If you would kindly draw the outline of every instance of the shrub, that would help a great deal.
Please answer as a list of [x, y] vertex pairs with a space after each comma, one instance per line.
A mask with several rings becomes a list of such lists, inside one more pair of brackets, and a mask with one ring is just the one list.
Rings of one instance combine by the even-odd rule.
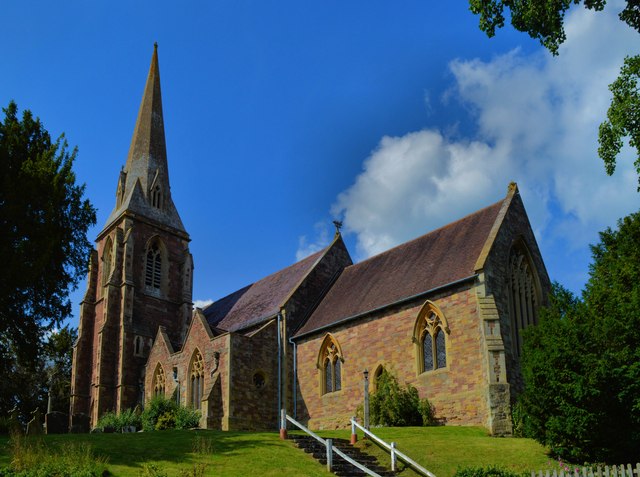
[[397, 379], [385, 370], [377, 379], [377, 389], [370, 399], [370, 417], [372, 425], [397, 426], [409, 426], [432, 425], [435, 421], [433, 408], [427, 399], [420, 400], [417, 389], [409, 384], [404, 389], [399, 385]]
[[156, 425], [161, 416], [167, 413], [174, 416], [173, 422], [175, 426], [175, 413], [178, 407], [174, 400], [167, 399], [161, 396], [156, 396], [148, 403], [143, 412], [141, 418], [143, 431], [149, 431], [156, 430]]
[[489, 466], [487, 467], [470, 467], [458, 469], [454, 475], [454, 477], [527, 477], [528, 475], [526, 472], [522, 473], [518, 473], [495, 466]]
[[131, 409], [128, 409], [119, 414], [110, 411], [102, 415], [95, 426], [105, 431], [111, 429], [116, 432], [122, 432], [123, 428], [132, 426], [139, 430], [142, 427], [141, 416], [137, 414], [135, 410]]
[[175, 416], [175, 412], [167, 411], [160, 416], [157, 420], [155, 426], [155, 430], [163, 430], [172, 429], [176, 427]]
[[178, 429], [190, 429], [199, 427], [199, 424], [201, 415], [200, 411], [185, 407], [179, 406], [175, 413], [175, 427]]

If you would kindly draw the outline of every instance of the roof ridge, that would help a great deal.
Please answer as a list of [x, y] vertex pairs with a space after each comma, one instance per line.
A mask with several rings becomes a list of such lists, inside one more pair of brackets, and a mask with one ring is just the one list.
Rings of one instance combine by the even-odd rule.
[[347, 267], [344, 269], [349, 269], [377, 258], [388, 254], [396, 250], [407, 246], [441, 230], [451, 228], [456, 224], [469, 219], [473, 216], [477, 215], [504, 202], [507, 199], [502, 199], [498, 201], [466, 215], [454, 221], [441, 226], [415, 238], [397, 245], [391, 248], [362, 260]]

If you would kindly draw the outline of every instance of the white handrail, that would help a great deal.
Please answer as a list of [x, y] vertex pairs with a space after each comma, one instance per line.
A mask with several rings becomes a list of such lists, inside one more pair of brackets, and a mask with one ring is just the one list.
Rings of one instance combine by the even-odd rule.
[[365, 428], [356, 422], [355, 418], [351, 418], [352, 429], [359, 428], [367, 436], [369, 437], [381, 446], [399, 458], [419, 473], [425, 476], [432, 477], [436, 477], [435, 475], [410, 458], [393, 446], [393, 447]]
[[[345, 454], [333, 445], [331, 445], [331, 451], [337, 454], [345, 460], [354, 466], [358, 468], [367, 474], [372, 477], [381, 477], [381, 476], [353, 459]], [[285, 415], [286, 419], [287, 420], [312, 437], [323, 444], [323, 445], [327, 446], [327, 441], [323, 439], [319, 436], [297, 421], [288, 415]]]

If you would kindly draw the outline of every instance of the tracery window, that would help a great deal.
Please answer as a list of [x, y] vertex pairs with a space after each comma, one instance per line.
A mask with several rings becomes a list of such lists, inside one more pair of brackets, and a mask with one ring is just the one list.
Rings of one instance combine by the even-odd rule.
[[539, 303], [537, 282], [527, 249], [523, 243], [517, 243], [511, 250], [509, 258], [509, 280], [508, 284], [509, 290], [509, 307], [513, 348], [516, 356], [520, 356], [522, 348], [522, 330], [528, 326], [537, 323], [537, 308]]
[[189, 370], [189, 402], [192, 408], [199, 410], [204, 391], [204, 364], [202, 356], [198, 349], [194, 351]]
[[417, 347], [417, 364], [418, 374], [439, 369], [447, 368], [447, 335], [449, 331], [444, 315], [441, 312], [433, 303], [427, 301], [418, 315], [415, 326], [413, 340]]
[[341, 390], [342, 384], [342, 368], [343, 358], [339, 345], [333, 336], [328, 333], [321, 346], [318, 358], [318, 367], [321, 371], [321, 394], [325, 394], [335, 392]]
[[148, 289], [160, 291], [162, 280], [162, 264], [163, 260], [162, 255], [162, 249], [158, 239], [154, 239], [148, 246], [146, 255], [145, 272], [145, 284]]
[[152, 383], [154, 397], [157, 396], [165, 396], [166, 379], [165, 375], [164, 370], [160, 363], [157, 364], [153, 379], [153, 385]]

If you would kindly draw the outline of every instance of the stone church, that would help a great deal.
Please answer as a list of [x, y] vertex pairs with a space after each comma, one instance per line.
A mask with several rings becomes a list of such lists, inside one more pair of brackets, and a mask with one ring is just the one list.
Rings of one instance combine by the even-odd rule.
[[523, 329], [537, 322], [537, 308], [546, 302], [551, 284], [516, 185], [511, 183], [504, 199], [452, 223], [354, 265], [338, 229], [327, 248], [220, 299], [205, 308], [192, 310], [193, 259], [189, 251], [189, 238], [171, 197], [165, 142], [157, 48], [154, 52], [126, 164], [118, 176], [115, 207], [97, 238], [97, 248], [91, 256], [87, 290], [81, 305], [80, 323], [73, 357], [71, 426], [88, 421], [92, 426], [105, 411], [123, 411], [160, 394], [202, 411], [201, 427], [224, 429], [277, 429], [280, 408], [312, 428], [345, 427], [363, 398], [363, 371], [368, 369], [373, 391], [379, 374], [386, 368], [402, 383], [410, 383], [434, 405], [438, 420], [449, 425], [482, 425], [495, 435], [511, 434], [510, 402], [522, 387], [519, 365]]

